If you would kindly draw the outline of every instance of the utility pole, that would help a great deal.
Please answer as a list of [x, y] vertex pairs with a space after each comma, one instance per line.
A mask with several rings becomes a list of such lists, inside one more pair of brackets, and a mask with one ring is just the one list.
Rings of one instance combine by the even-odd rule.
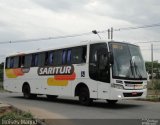
[[113, 27], [111, 27], [111, 40], [113, 40]]
[[108, 29], [108, 39], [110, 39], [110, 29]]
[[108, 28], [108, 39], [114, 40], [113, 39], [113, 28], [112, 26], [109, 30]]
[[151, 73], [152, 79], [152, 85], [153, 83], [153, 43], [151, 43], [151, 57], [152, 69]]

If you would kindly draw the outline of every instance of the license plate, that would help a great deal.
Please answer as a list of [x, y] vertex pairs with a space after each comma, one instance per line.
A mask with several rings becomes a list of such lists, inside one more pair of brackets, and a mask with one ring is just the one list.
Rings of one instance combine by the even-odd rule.
[[132, 92], [132, 95], [137, 95], [137, 92]]

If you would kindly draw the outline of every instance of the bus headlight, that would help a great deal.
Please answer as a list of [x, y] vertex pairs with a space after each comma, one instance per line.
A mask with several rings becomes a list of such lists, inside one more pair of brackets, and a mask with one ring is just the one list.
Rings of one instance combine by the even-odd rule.
[[112, 83], [111, 86], [112, 88], [123, 89], [124, 89], [123, 85], [116, 84]]

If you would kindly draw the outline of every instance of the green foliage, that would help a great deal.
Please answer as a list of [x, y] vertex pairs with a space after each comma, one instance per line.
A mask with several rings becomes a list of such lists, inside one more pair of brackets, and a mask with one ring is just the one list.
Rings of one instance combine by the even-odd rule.
[[[153, 73], [155, 73], [156, 75], [155, 79], [156, 77], [156, 79], [160, 79], [160, 63], [159, 63], [156, 61], [154, 61], [153, 64]], [[149, 74], [151, 74], [152, 72], [152, 62], [145, 62], [146, 69]]]
[[14, 119], [12, 120], [17, 119], [33, 119], [33, 117], [31, 113], [27, 112], [23, 112], [15, 110], [14, 110], [11, 112], [7, 113], [0, 117], [2, 120], [2, 118], [5, 119]]
[[[3, 118], [3, 121], [9, 121], [7, 120], [12, 121], [16, 122], [17, 121], [18, 125], [20, 122], [20, 125], [26, 124], [24, 125], [29, 125], [31, 124], [26, 121], [29, 120], [33, 120], [33, 117], [31, 113], [18, 111], [17, 110], [13, 110], [13, 111], [6, 113], [2, 116], [0, 117], [1, 121]], [[28, 123], [21, 123], [22, 120], [24, 120]]]
[[158, 81], [154, 83], [154, 89], [156, 90], [160, 90], [160, 81]]
[[148, 90], [160, 90], [160, 79], [154, 79], [152, 83], [151, 80], [149, 84], [148, 82], [148, 87], [147, 85]]
[[4, 65], [4, 63], [1, 63], [0, 65], [0, 69], [3, 69]]

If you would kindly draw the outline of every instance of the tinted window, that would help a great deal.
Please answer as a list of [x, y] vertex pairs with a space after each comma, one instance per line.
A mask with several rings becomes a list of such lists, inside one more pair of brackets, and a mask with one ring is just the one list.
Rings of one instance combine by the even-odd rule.
[[[46, 60], [45, 55], [47, 54], [43, 53], [39, 53], [38, 56], [38, 66], [44, 66], [45, 64], [45, 58]], [[46, 57], [47, 57], [47, 56], [46, 55]]]
[[48, 55], [48, 60], [47, 63], [48, 61], [48, 65], [53, 65], [54, 53], [53, 52], [49, 52]]
[[14, 61], [13, 68], [18, 68], [19, 66], [19, 57], [17, 56], [18, 57], [14, 57]]
[[54, 51], [54, 53], [53, 58], [54, 56], [53, 63], [55, 65], [61, 65], [62, 63], [62, 55], [63, 51], [61, 50], [58, 50]]
[[72, 64], [85, 63], [86, 61], [86, 46], [82, 46], [84, 47], [78, 47], [72, 48], [71, 55], [71, 62]]
[[32, 61], [31, 66], [33, 66], [33, 67], [38, 65], [38, 55], [36, 54], [32, 54]]
[[17, 56], [15, 57], [11, 57], [7, 58], [6, 63], [6, 68], [21, 68], [21, 66], [24, 66], [24, 56]]
[[63, 50], [62, 59], [62, 64], [66, 64], [66, 61], [67, 57], [66, 59], [67, 55], [67, 50]]
[[30, 67], [31, 66], [32, 56], [33, 55], [25, 55], [24, 67]]
[[10, 59], [10, 68], [13, 68], [14, 64], [14, 58], [12, 56]]
[[69, 49], [67, 53], [67, 64], [71, 64], [71, 49]]
[[98, 81], [107, 82], [109, 83], [110, 81], [110, 70], [108, 62], [108, 58], [107, 53], [108, 55], [107, 48], [107, 44], [105, 43], [99, 43], [97, 44], [91, 44], [90, 47], [90, 52], [89, 67], [89, 74], [90, 78]]
[[19, 59], [19, 67], [18, 65], [19, 68], [24, 67], [24, 59], [25, 61], [24, 56], [20, 56]]
[[7, 58], [6, 61], [6, 68], [10, 68], [10, 58]]

